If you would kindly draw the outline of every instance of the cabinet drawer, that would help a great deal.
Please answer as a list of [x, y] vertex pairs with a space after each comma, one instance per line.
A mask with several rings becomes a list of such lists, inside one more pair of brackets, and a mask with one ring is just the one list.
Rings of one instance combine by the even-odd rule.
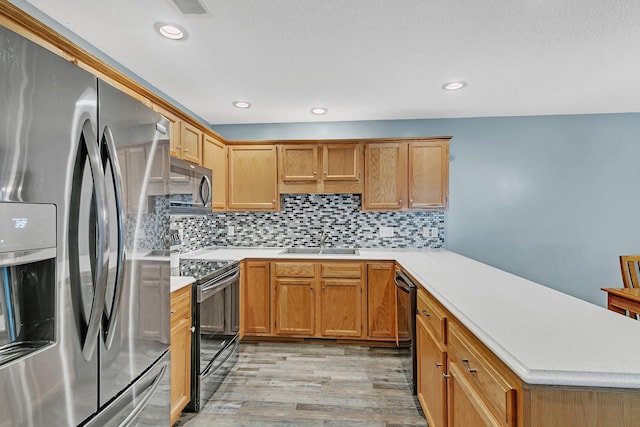
[[321, 277], [326, 278], [354, 278], [358, 279], [362, 277], [363, 264], [359, 263], [321, 263]]
[[439, 308], [438, 303], [429, 295], [421, 289], [419, 289], [417, 301], [417, 317], [422, 319], [431, 332], [437, 338], [441, 344], [445, 345], [447, 342], [447, 337], [446, 330], [447, 326], [446, 321], [446, 316], [443, 310]]
[[183, 288], [176, 291], [171, 294], [171, 320], [172, 326], [175, 321], [179, 321], [182, 319], [191, 317], [191, 286], [187, 286]]
[[280, 277], [314, 277], [314, 263], [300, 262], [293, 263], [274, 263], [274, 272], [275, 276]]
[[508, 379], [498, 371], [501, 362], [487, 349], [479, 343], [475, 343], [473, 338], [467, 337], [467, 333], [452, 322], [449, 326], [449, 363], [456, 365], [454, 371], [465, 379], [475, 391], [481, 401], [485, 403], [490, 412], [504, 425], [511, 426], [516, 426], [516, 384]]

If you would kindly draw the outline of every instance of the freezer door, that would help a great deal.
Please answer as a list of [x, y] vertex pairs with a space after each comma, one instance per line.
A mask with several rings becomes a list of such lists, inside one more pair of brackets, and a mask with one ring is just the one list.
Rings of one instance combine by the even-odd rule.
[[168, 149], [169, 127], [168, 121], [138, 101], [106, 83], [98, 81], [98, 137], [107, 190], [109, 241], [107, 287], [100, 342], [100, 384], [99, 401], [101, 407], [134, 381], [169, 348], [169, 257], [164, 261], [147, 261], [143, 256], [151, 250], [169, 249], [169, 214], [167, 193], [162, 191], [167, 180], [169, 167]]
[[148, 426], [164, 426], [169, 425], [170, 413], [170, 354], [168, 350], [154, 365], [114, 400], [102, 409], [99, 414], [87, 423], [85, 427]]
[[[0, 26], [0, 200], [4, 202], [42, 203], [56, 206], [56, 258], [53, 262], [54, 280], [54, 335], [51, 345], [0, 366], [0, 422], [13, 426], [55, 426], [77, 425], [97, 411], [97, 396], [98, 355], [96, 346], [101, 310], [97, 306], [92, 311], [98, 264], [90, 260], [92, 251], [89, 247], [96, 237], [96, 229], [88, 224], [91, 215], [85, 212], [82, 225], [76, 222], [75, 232], [70, 230], [70, 209], [73, 172], [79, 151], [90, 150], [96, 154], [97, 142], [90, 136], [96, 132], [96, 78], [70, 63]], [[89, 159], [84, 156], [81, 178], [90, 193], [94, 187]], [[71, 261], [67, 238], [70, 232], [78, 235], [75, 259]], [[84, 197], [87, 210], [97, 212], [95, 199]], [[70, 267], [77, 264], [77, 280], [70, 278]]]

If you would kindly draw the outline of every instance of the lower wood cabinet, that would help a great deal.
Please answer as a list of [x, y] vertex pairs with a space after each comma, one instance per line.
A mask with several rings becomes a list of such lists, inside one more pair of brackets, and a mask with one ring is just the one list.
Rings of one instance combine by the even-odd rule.
[[315, 291], [314, 286], [315, 282], [315, 278], [280, 278], [276, 277], [273, 281], [275, 293], [275, 334], [282, 335], [313, 336], [315, 333]]
[[323, 263], [302, 261], [304, 262], [276, 262], [272, 264], [272, 279], [275, 313], [274, 326], [276, 335], [286, 335], [302, 337], [326, 337], [336, 338], [345, 337], [362, 338], [363, 272], [363, 263], [341, 262]]
[[319, 334], [324, 337], [351, 337], [360, 338], [363, 332], [362, 321], [363, 287], [363, 265], [359, 263], [324, 263], [319, 265], [320, 271], [320, 284], [319, 317], [318, 322], [320, 330]]
[[249, 260], [241, 263], [241, 295], [240, 299], [241, 319], [241, 335], [269, 335], [272, 333], [270, 276], [269, 261], [253, 261]]
[[367, 338], [374, 340], [393, 340], [396, 338], [397, 322], [397, 316], [396, 287], [394, 283], [395, 267], [393, 262], [367, 263]]
[[[417, 372], [417, 396], [430, 427], [447, 427], [447, 382], [446, 378], [447, 364], [447, 353], [442, 344], [430, 332], [422, 317], [416, 316], [416, 347], [418, 355]], [[476, 424], [467, 424], [468, 427]]]
[[190, 400], [190, 393], [191, 383], [190, 379], [191, 371], [191, 345], [192, 333], [191, 306], [192, 302], [191, 293], [191, 286], [187, 286], [171, 294], [171, 339], [170, 343], [171, 367], [170, 420], [172, 425], [176, 422], [184, 408]]

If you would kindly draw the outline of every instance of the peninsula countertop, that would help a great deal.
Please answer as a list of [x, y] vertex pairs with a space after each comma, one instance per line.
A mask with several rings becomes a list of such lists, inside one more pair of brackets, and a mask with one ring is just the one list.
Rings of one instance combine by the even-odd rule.
[[640, 349], [640, 322], [620, 315], [598, 306], [447, 250], [359, 249], [359, 255], [282, 254], [283, 248], [210, 248], [183, 254], [182, 258], [194, 258], [224, 260], [263, 259], [370, 260], [395, 260], [507, 365], [527, 384], [628, 388], [640, 388], [640, 364], [637, 359]]

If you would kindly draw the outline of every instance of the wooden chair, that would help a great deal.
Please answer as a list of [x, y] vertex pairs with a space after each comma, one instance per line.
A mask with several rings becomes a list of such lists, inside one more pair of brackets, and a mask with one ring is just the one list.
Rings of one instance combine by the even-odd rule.
[[[624, 255], [619, 257], [623, 282], [625, 288], [640, 288], [640, 255]], [[629, 311], [628, 313], [629, 317], [640, 320], [640, 313], [636, 313]]]
[[625, 288], [640, 288], [640, 255], [624, 255], [619, 257], [622, 275], [623, 283]]

